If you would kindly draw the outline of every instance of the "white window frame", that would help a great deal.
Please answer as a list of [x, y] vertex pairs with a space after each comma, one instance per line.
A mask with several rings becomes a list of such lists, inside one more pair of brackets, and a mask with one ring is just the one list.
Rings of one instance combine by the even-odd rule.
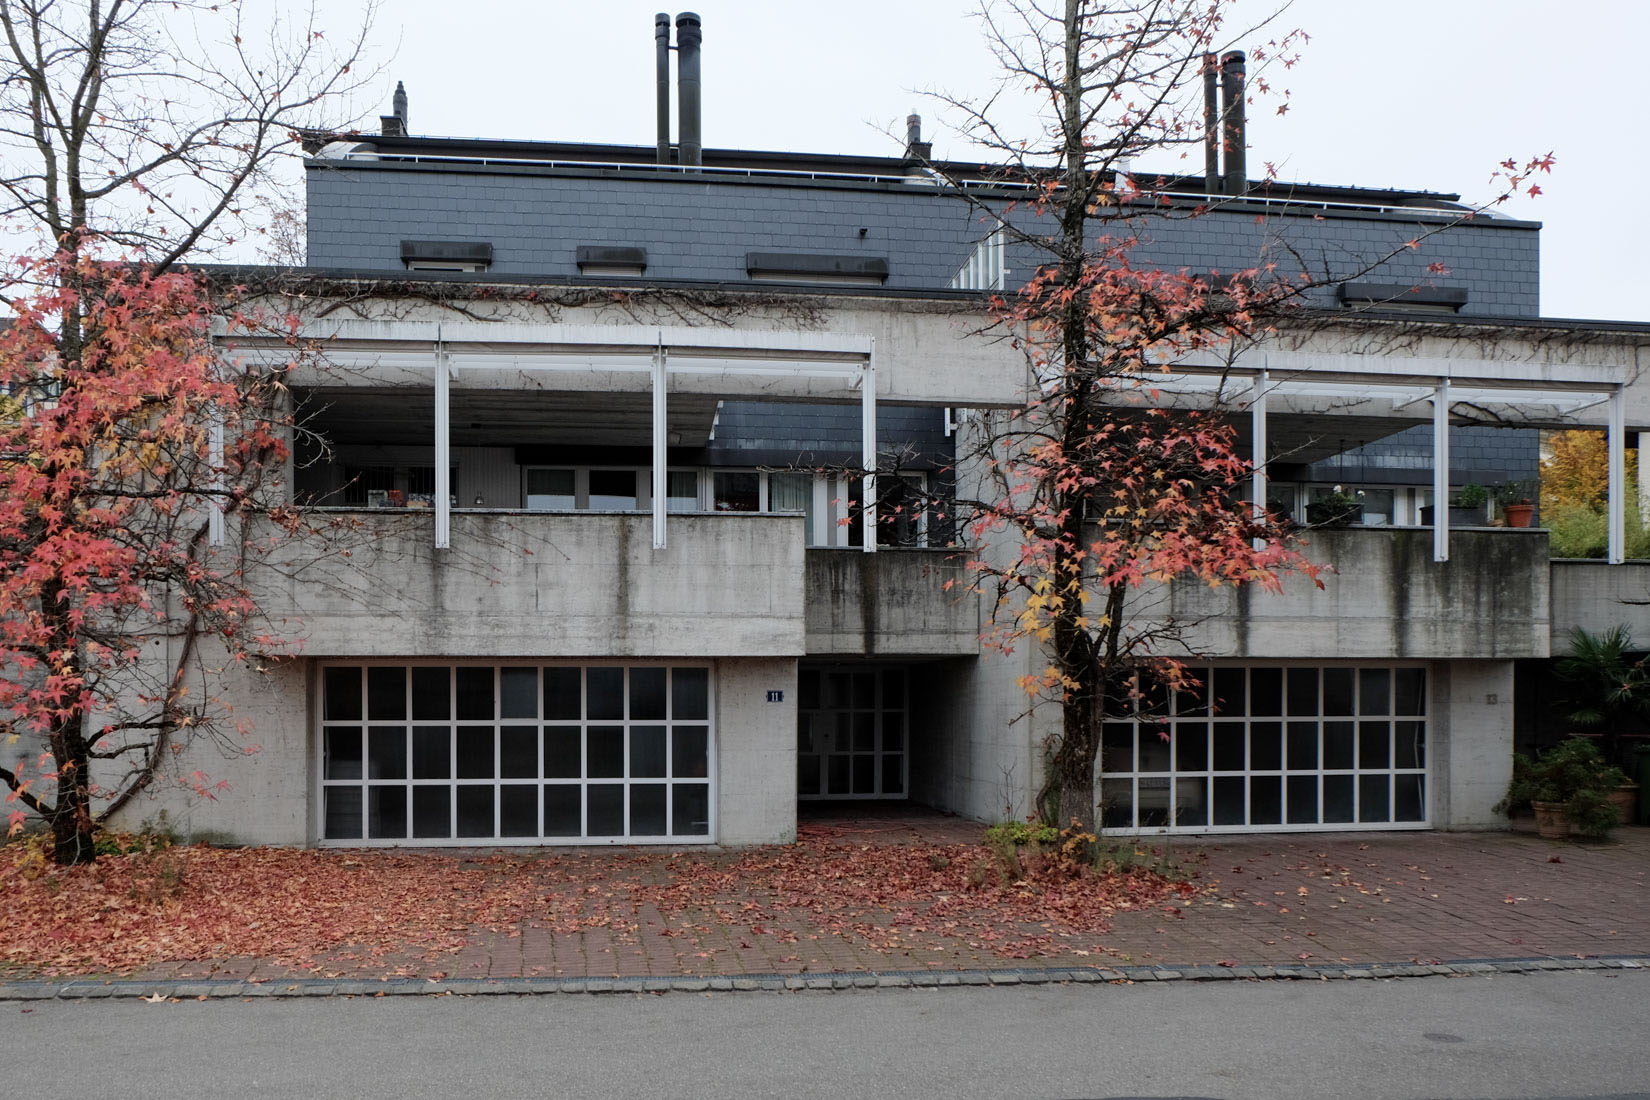
[[[311, 712], [315, 736], [311, 830], [319, 847], [610, 846], [620, 844], [712, 844], [718, 842], [717, 683], [713, 663], [692, 661], [496, 659], [475, 660], [427, 659], [322, 660], [314, 665]], [[491, 721], [458, 719], [455, 711], [446, 721], [412, 718], [410, 670], [415, 667], [494, 669], [494, 717]], [[576, 668], [582, 672], [591, 668], [625, 668], [625, 718], [596, 720], [583, 715], [576, 721], [545, 718], [543, 711], [543, 669]], [[496, 774], [492, 777], [494, 828], [492, 837], [458, 837], [457, 789], [464, 785], [486, 785], [484, 778], [462, 779], [457, 775], [457, 731], [460, 726], [493, 726]], [[581, 796], [583, 834], [577, 837], [543, 834], [544, 790], [546, 786], [576, 786], [587, 792], [590, 785], [623, 785], [625, 834], [588, 836], [588, 794]], [[587, 730], [592, 726], [624, 728], [624, 774], [619, 777], [592, 777], [584, 773], [576, 779], [544, 776], [544, 732], [547, 727], [580, 729], [581, 737], [581, 774], [589, 771]], [[701, 669], [707, 676], [706, 718], [674, 718], [674, 698], [667, 675], [666, 719], [632, 719], [628, 716], [630, 668]], [[373, 721], [367, 711], [367, 668], [390, 667], [407, 669], [405, 718]], [[533, 726], [537, 729], [538, 777], [507, 779], [499, 775], [499, 731], [506, 726]], [[415, 779], [412, 774], [412, 731], [415, 726], [446, 726], [449, 730], [449, 775], [444, 779]], [[329, 668], [360, 669], [362, 684], [362, 718], [327, 721], [325, 710], [325, 670]], [[370, 728], [402, 727], [407, 738], [406, 774], [401, 779], [373, 780], [370, 776]], [[401, 837], [370, 838], [370, 787], [401, 787], [407, 791], [407, 834]], [[362, 776], [358, 779], [329, 779], [325, 776], [327, 727], [361, 729], [362, 741]], [[630, 731], [633, 726], [665, 726], [666, 778], [630, 776]], [[538, 718], [502, 718], [502, 668], [538, 668]], [[540, 834], [526, 837], [501, 837], [502, 786], [534, 786]], [[630, 786], [664, 784], [667, 833], [660, 835], [633, 835], [629, 832]], [[412, 809], [415, 788], [448, 787], [449, 837], [414, 837]], [[361, 791], [361, 837], [326, 837], [326, 791], [353, 786]], [[706, 776], [670, 776], [674, 766], [672, 733], [676, 727], [706, 727]], [[703, 833], [672, 833], [675, 786], [707, 785], [707, 831]]]
[[[1434, 771], [1432, 764], [1438, 753], [1434, 674], [1425, 662], [1247, 662], [1195, 666], [1200, 669], [1278, 669], [1284, 674], [1281, 714], [1251, 716], [1252, 678], [1245, 675], [1245, 707], [1242, 715], [1136, 716], [1105, 723], [1109, 726], [1133, 725], [1132, 768], [1104, 772], [1105, 741], [1096, 762], [1096, 797], [1102, 802], [1100, 820], [1104, 823], [1107, 782], [1129, 784], [1131, 825], [1101, 825], [1104, 835], [1189, 835], [1291, 832], [1398, 831], [1431, 829]], [[1324, 715], [1322, 671], [1328, 669], [1388, 671], [1388, 714], [1363, 714], [1357, 702], [1352, 715]], [[1324, 723], [1329, 722], [1383, 722], [1389, 726], [1386, 767], [1361, 768], [1358, 739], [1353, 742], [1353, 768], [1325, 768]], [[1277, 823], [1214, 825], [1214, 780], [1241, 780], [1244, 790], [1244, 816], [1251, 817], [1252, 779], [1278, 777], [1280, 791]], [[1318, 724], [1317, 766], [1311, 769], [1288, 769], [1288, 723], [1310, 721]], [[1317, 669], [1319, 704], [1314, 714], [1288, 714], [1288, 672], [1292, 667]], [[1289, 823], [1288, 778], [1317, 777], [1317, 822]], [[1250, 727], [1257, 722], [1280, 726], [1280, 768], [1255, 769], [1252, 765]], [[1352, 822], [1323, 822], [1325, 776], [1352, 777]], [[1178, 733], [1182, 720], [1189, 726], [1201, 726], [1210, 735], [1202, 770], [1178, 770]], [[1424, 677], [1423, 714], [1395, 714], [1396, 672], [1400, 669], [1420, 671]], [[1243, 727], [1244, 769], [1216, 770], [1213, 738], [1221, 727]], [[1361, 776], [1387, 776], [1387, 820], [1361, 821]], [[1425, 760], [1420, 768], [1397, 767], [1397, 731], [1399, 722], [1420, 722]], [[1176, 825], [1181, 780], [1204, 781], [1205, 824]], [[1143, 737], [1156, 737], [1158, 728], [1170, 729], [1168, 771], [1140, 771], [1140, 746]], [[1396, 784], [1400, 776], [1421, 776], [1421, 820], [1397, 820]], [[1166, 786], [1168, 825], [1140, 825], [1142, 778], [1150, 781], [1154, 791]], [[1212, 692], [1212, 685], [1206, 682], [1203, 691]]]

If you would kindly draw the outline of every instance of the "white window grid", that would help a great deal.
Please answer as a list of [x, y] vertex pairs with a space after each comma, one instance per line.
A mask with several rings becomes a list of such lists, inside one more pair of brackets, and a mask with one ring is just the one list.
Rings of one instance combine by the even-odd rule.
[[[1097, 769], [1101, 832], [1108, 835], [1401, 830], [1430, 828], [1429, 678], [1424, 665], [1407, 664], [1206, 666], [1190, 670], [1198, 677], [1204, 708], [1215, 690], [1215, 670], [1243, 675], [1245, 714], [1225, 715], [1186, 705], [1180, 697], [1165, 699], [1160, 713], [1145, 700], [1128, 719], [1106, 723]], [[1284, 679], [1280, 714], [1253, 715], [1246, 712], [1254, 697], [1252, 673], [1258, 669], [1278, 670]], [[1352, 674], [1356, 692], [1351, 714], [1325, 714], [1326, 671]], [[1287, 676], [1292, 668], [1316, 672], [1316, 704], [1311, 712], [1291, 709]], [[1216, 780], [1242, 785], [1243, 822], [1216, 823]], [[1333, 723], [1352, 726], [1351, 767], [1327, 767], [1327, 732]], [[1350, 821], [1324, 821], [1329, 779], [1350, 781]], [[1253, 729], [1277, 726], [1279, 766], [1255, 767]], [[1223, 730], [1242, 733], [1242, 767], [1216, 769], [1216, 740]], [[1291, 820], [1290, 781], [1310, 781], [1317, 820]], [[1311, 746], [1315, 767], [1291, 768], [1291, 728], [1316, 727]], [[1277, 818], [1255, 821], [1257, 783], [1277, 780]], [[1363, 765], [1364, 734], [1385, 725], [1384, 766]], [[1398, 671], [1419, 677], [1419, 706], [1398, 713]], [[1193, 729], [1203, 734], [1202, 767], [1182, 768], [1184, 740]], [[1365, 710], [1364, 673], [1385, 674], [1385, 698]], [[1107, 733], [1127, 729], [1132, 735], [1123, 768], [1116, 751], [1108, 748]], [[1182, 812], [1196, 795], [1201, 797], [1202, 820], [1182, 824]], [[1374, 813], [1374, 799], [1366, 806], [1366, 776], [1373, 796], [1384, 779], [1384, 813]], [[1416, 794], [1410, 815], [1399, 813], [1400, 783]], [[1127, 799], [1127, 820], [1120, 820], [1121, 803]], [[1148, 752], [1154, 759], [1150, 767], [1142, 764]]]
[[[316, 757], [315, 835], [322, 846], [352, 847], [654, 844], [713, 843], [716, 836], [716, 787], [715, 678], [708, 663], [631, 661], [578, 663], [535, 661], [389, 661], [324, 662], [317, 668], [314, 712], [319, 745]], [[447, 669], [453, 717], [446, 720], [413, 718], [413, 668]], [[457, 669], [482, 667], [493, 671], [493, 720], [457, 718]], [[326, 713], [326, 669], [360, 669], [362, 718], [330, 720]], [[404, 719], [372, 719], [369, 712], [369, 668], [403, 669]], [[533, 727], [538, 775], [534, 778], [502, 778], [501, 731], [506, 727]], [[490, 780], [460, 777], [457, 739], [460, 727], [492, 730], [494, 777]], [[578, 669], [581, 716], [576, 720], [545, 716], [544, 678], [547, 669]], [[448, 728], [448, 777], [426, 779], [414, 778], [414, 728]], [[631, 718], [631, 671], [643, 668], [666, 669], [665, 718]], [[371, 730], [399, 727], [405, 739], [405, 776], [378, 780], [370, 776]], [[623, 718], [589, 718], [588, 672], [592, 669], [622, 669]], [[328, 729], [360, 729], [362, 744], [360, 779], [328, 779]], [[631, 776], [632, 730], [637, 727], [665, 727], [665, 777]], [[535, 788], [536, 835], [502, 836], [502, 787]], [[580, 835], [546, 834], [545, 787], [580, 789]], [[448, 788], [448, 835], [414, 836], [414, 791], [423, 788]], [[490, 835], [459, 835], [459, 787], [491, 787], [493, 828]], [[656, 835], [632, 833], [632, 786], [665, 786], [665, 832]], [[404, 829], [402, 836], [371, 837], [371, 791], [375, 788], [405, 790]], [[503, 718], [503, 669], [534, 669], [536, 718]], [[545, 732], [559, 729], [579, 732], [580, 776], [546, 777]], [[361, 836], [330, 837], [325, 826], [329, 791], [352, 788], [360, 792]], [[621, 776], [590, 776], [589, 729], [622, 729], [623, 763]], [[624, 832], [590, 834], [590, 786], [620, 787]], [[677, 670], [703, 670], [706, 680], [706, 717], [676, 717], [674, 677]], [[705, 775], [675, 775], [675, 736], [678, 728], [705, 730]], [[704, 786], [706, 821], [701, 832], [676, 832], [676, 788]]]

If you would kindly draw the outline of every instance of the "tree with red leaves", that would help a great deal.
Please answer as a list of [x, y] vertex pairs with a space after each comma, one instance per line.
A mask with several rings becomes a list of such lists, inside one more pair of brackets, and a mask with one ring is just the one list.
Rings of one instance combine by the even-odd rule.
[[[1219, 390], [1198, 409], [1167, 409], [1152, 388], [1152, 377], [1192, 355], [1229, 366], [1312, 286], [1349, 277], [1348, 271], [1314, 273], [1288, 251], [1241, 272], [1163, 271], [1134, 261], [1151, 224], [1206, 216], [1248, 187], [1230, 173], [1222, 189], [1211, 165], [1209, 198], [1195, 205], [1171, 198], [1172, 181], [1136, 175], [1134, 158], [1214, 142], [1232, 158], [1244, 140], [1230, 119], [1209, 139], [1214, 73], [1225, 45], [1247, 44], [1252, 92], [1267, 94], [1267, 66], [1292, 63], [1298, 33], [1272, 34], [1256, 48], [1267, 21], [1234, 32], [1227, 27], [1229, 0], [1065, 0], [1062, 12], [1034, 0], [983, 4], [981, 20], [1004, 72], [1003, 89], [983, 101], [941, 97], [961, 118], [963, 132], [1004, 164], [1002, 182], [1029, 191], [1030, 199], [1006, 208], [972, 197], [981, 218], [1011, 244], [1039, 254], [1035, 273], [1019, 291], [994, 298], [994, 327], [1023, 347], [1034, 384], [1022, 408], [972, 421], [972, 453], [958, 453], [963, 496], [956, 504], [969, 536], [971, 569], [993, 615], [983, 640], [1006, 651], [1028, 642], [1039, 647], [1047, 665], [1020, 680], [1034, 702], [1051, 701], [1061, 707], [1060, 729], [1045, 743], [1047, 769], [1036, 807], [1051, 822], [1096, 830], [1095, 773], [1102, 723], [1132, 712], [1144, 688], [1172, 690], [1187, 683], [1185, 627], [1160, 613], [1165, 583], [1278, 588], [1290, 572], [1319, 583], [1287, 522], [1251, 507], [1250, 461], [1238, 454]], [[998, 116], [1006, 99], [1026, 90], [1042, 108], [1042, 131], [1023, 141]], [[1503, 166], [1503, 197], [1551, 162], [1551, 156]], [[1421, 243], [1419, 239], [1353, 262], [1361, 272]]]
[[308, 13], [268, 15], [234, 0], [99, 0], [75, 5], [48, 0], [0, 0], [0, 225], [33, 238], [37, 259], [0, 283], [0, 306], [13, 316], [0, 342], [0, 654], [0, 778], [8, 787], [12, 830], [32, 810], [50, 823], [58, 862], [91, 860], [97, 823], [152, 780], [183, 734], [211, 730], [224, 715], [209, 690], [213, 672], [266, 649], [244, 578], [252, 544], [238, 522], [257, 511], [291, 522], [271, 501], [288, 435], [280, 376], [228, 365], [211, 343], [212, 326], [249, 324], [178, 265], [256, 234], [257, 193], [281, 158], [299, 153], [300, 129], [335, 122], [323, 114], [371, 76], [357, 66], [367, 28], [334, 44]]
[[[46, 271], [47, 290], [18, 303], [18, 314], [0, 336], [0, 387], [12, 401], [0, 423], [0, 733], [15, 750], [0, 771], [10, 791], [12, 830], [31, 809], [50, 825], [59, 863], [91, 859], [97, 822], [153, 780], [180, 734], [220, 732], [225, 712], [210, 693], [211, 674], [281, 648], [257, 628], [257, 609], [243, 577], [254, 547], [223, 534], [253, 510], [285, 519], [281, 508], [266, 508], [266, 489], [282, 477], [287, 443], [279, 378], [227, 366], [210, 339], [214, 309], [198, 279], [185, 273], [153, 274], [142, 267], [81, 262], [76, 272]], [[71, 310], [80, 324], [78, 356], [62, 357], [61, 318]], [[186, 780], [206, 794], [203, 775]]]

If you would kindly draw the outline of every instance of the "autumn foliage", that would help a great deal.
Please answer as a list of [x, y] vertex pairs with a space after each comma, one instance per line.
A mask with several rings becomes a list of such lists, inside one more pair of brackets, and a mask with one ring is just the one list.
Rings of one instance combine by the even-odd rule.
[[34, 974], [128, 973], [172, 962], [258, 959], [261, 973], [443, 975], [466, 945], [493, 936], [547, 935], [578, 956], [592, 943], [667, 950], [685, 974], [738, 970], [743, 953], [759, 947], [781, 967], [828, 952], [835, 941], [926, 965], [949, 965], [955, 949], [1007, 959], [1089, 955], [1119, 911], [1158, 908], [1175, 912], [1200, 890], [1147, 869], [1080, 871], [1056, 859], [1006, 870], [982, 845], [960, 843], [867, 844], [820, 827], [804, 827], [797, 843], [732, 852], [659, 850], [457, 855], [394, 852], [140, 847], [82, 867], [52, 868], [37, 849], [19, 844], [0, 854], [0, 890], [8, 900], [7, 934], [0, 948], [0, 971], [13, 966]]
[[[210, 335], [213, 313], [200, 280], [185, 272], [151, 275], [144, 267], [65, 257], [27, 267], [10, 288], [14, 294], [31, 282], [38, 291], [15, 299], [15, 318], [0, 335], [0, 389], [10, 397], [0, 423], [0, 718], [12, 832], [31, 809], [52, 827], [59, 861], [90, 859], [97, 816], [156, 778], [178, 734], [209, 730], [223, 716], [202, 675], [278, 645], [258, 632], [256, 608], [242, 578], [246, 547], [233, 538], [235, 521], [261, 506], [265, 475], [285, 458], [285, 432], [273, 415], [279, 393], [275, 379], [237, 372], [214, 351]], [[229, 526], [230, 538], [215, 538], [215, 511]], [[198, 774], [181, 780], [207, 793], [206, 778]]]

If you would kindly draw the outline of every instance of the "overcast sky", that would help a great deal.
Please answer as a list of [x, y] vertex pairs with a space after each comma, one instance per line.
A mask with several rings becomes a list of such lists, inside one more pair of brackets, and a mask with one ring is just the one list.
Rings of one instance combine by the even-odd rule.
[[[1291, 91], [1289, 111], [1280, 117], [1274, 100], [1251, 110], [1249, 167], [1254, 176], [1271, 160], [1283, 180], [1450, 191], [1479, 202], [1491, 196], [1490, 173], [1504, 159], [1554, 151], [1558, 163], [1540, 198], [1501, 207], [1506, 213], [1542, 221], [1542, 310], [1547, 316], [1650, 320], [1650, 221], [1637, 188], [1650, 186], [1645, 52], [1650, 43], [1650, 0], [1388, 0], [1379, 4], [1334, 0], [1295, 0], [1278, 26], [1302, 28], [1312, 37], [1295, 69], [1270, 76]], [[994, 69], [968, 0], [698, 0], [703, 26], [703, 127], [706, 146], [895, 155], [906, 112], [922, 112], [938, 156], [969, 154], [943, 127], [944, 112], [919, 93], [928, 88], [967, 94], [988, 90]], [[653, 22], [658, 0], [467, 0], [387, 0], [372, 35], [385, 66], [382, 100], [365, 108], [386, 113], [395, 79], [407, 85], [414, 134], [653, 144]], [[1172, 159], [1140, 166], [1174, 172], [1185, 166]], [[1239, 14], [1265, 12], [1272, 6], [1244, 0]]]

